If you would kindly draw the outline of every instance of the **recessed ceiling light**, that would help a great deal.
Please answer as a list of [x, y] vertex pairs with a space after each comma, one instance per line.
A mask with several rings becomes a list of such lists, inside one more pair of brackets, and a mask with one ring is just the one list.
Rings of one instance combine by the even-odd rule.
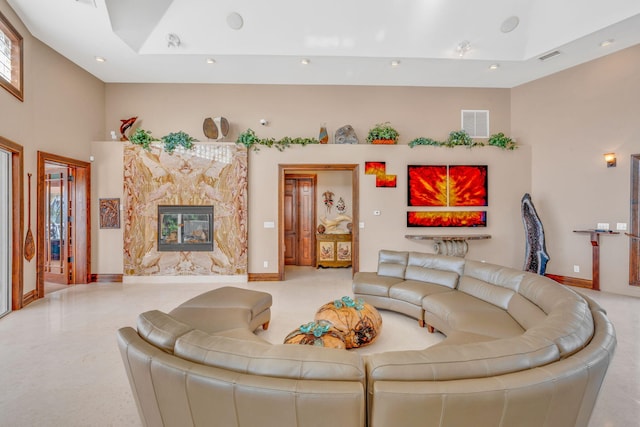
[[100, 56], [96, 56], [95, 59], [97, 62], [102, 63], [106, 62], [106, 59], [105, 58]]
[[512, 16], [503, 21], [503, 22], [500, 28], [501, 32], [506, 33], [512, 32], [514, 30], [518, 27], [519, 23], [519, 17], [517, 16]]
[[606, 47], [614, 43], [615, 40], [613, 39], [607, 39], [609, 40], [605, 40], [600, 43], [600, 47]]
[[206, 61], [207, 64], [214, 64], [216, 63], [215, 59], [211, 58], [207, 58]]
[[501, 66], [498, 64], [491, 64], [489, 67], [490, 70], [496, 70]]
[[232, 29], [237, 30], [241, 29], [243, 26], [243, 19], [242, 17], [239, 13], [235, 12], [231, 12], [227, 17], [227, 22], [228, 26]]
[[398, 60], [392, 60], [390, 64], [392, 68], [393, 67], [398, 67], [400, 65], [400, 61]]
[[310, 60], [305, 58], [306, 59], [303, 59], [300, 61], [302, 65], [306, 65], [310, 64], [311, 61]]

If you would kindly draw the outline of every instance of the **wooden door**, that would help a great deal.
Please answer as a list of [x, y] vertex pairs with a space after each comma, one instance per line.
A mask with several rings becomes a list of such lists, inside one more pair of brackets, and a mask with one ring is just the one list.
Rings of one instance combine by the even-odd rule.
[[292, 174], [285, 176], [284, 195], [284, 237], [285, 249], [284, 253], [285, 265], [315, 266], [315, 211], [316, 175], [301, 175]]
[[633, 286], [640, 286], [640, 210], [639, 206], [640, 196], [640, 154], [631, 155], [631, 184], [630, 207], [630, 213], [631, 221], [628, 235], [630, 239], [629, 250], [629, 284]]

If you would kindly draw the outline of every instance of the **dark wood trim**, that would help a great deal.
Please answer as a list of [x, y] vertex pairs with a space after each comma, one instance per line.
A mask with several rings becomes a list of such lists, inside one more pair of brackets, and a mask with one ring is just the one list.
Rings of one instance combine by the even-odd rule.
[[123, 281], [123, 274], [91, 274], [91, 283], [122, 283]]
[[24, 150], [22, 146], [14, 142], [0, 136], [0, 147], [11, 153], [12, 201], [12, 267], [12, 286], [11, 309], [18, 310], [23, 307], [24, 261], [23, 255], [24, 223]]
[[263, 281], [279, 281], [281, 280], [280, 275], [279, 273], [249, 273], [248, 276], [248, 282]]
[[[632, 236], [636, 236], [640, 235], [640, 211], [639, 207], [640, 191], [640, 154], [631, 155], [631, 183], [630, 206], [630, 225], [629, 232]], [[629, 242], [629, 285], [634, 286], [640, 286], [640, 239], [631, 238]]]
[[16, 74], [19, 74], [19, 82], [18, 86], [4, 79], [0, 79], [0, 87], [4, 88], [20, 101], [24, 103], [24, 42], [23, 38], [20, 34], [4, 15], [0, 11], [0, 28], [12, 41], [11, 63], [12, 69], [12, 81]]
[[[36, 277], [37, 298], [42, 298], [44, 294], [44, 242], [45, 190], [45, 162], [54, 163], [78, 169], [83, 169], [84, 173], [76, 174], [81, 177], [76, 183], [80, 187], [76, 192], [76, 209], [74, 214], [77, 218], [81, 218], [82, 223], [86, 228], [82, 230], [78, 228], [78, 224], [76, 221], [76, 232], [86, 235], [76, 243], [76, 254], [75, 263], [82, 262], [81, 274], [75, 276], [74, 284], [91, 282], [91, 252], [90, 189], [91, 163], [46, 152], [37, 151], [37, 160], [37, 243], [36, 260], [37, 264]], [[78, 197], [77, 191], [83, 191], [83, 196]]]
[[23, 306], [25, 306], [34, 301], [38, 299], [37, 294], [37, 290], [35, 289], [24, 294], [22, 302]]
[[[550, 274], [545, 274], [545, 276], [561, 284], [571, 286], [583, 288], [593, 289], [593, 284], [591, 280], [570, 277]], [[598, 288], [593, 290], [599, 290]]]
[[285, 269], [284, 254], [284, 186], [286, 174], [298, 171], [351, 171], [352, 175], [352, 250], [352, 275], [359, 271], [359, 164], [278, 164], [278, 274], [279, 280], [284, 280]]

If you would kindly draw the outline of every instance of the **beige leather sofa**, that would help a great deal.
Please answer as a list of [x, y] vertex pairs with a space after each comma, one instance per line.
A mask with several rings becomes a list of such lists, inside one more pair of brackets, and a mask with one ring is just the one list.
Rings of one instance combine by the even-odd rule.
[[399, 351], [374, 354], [366, 360], [369, 425], [374, 427], [397, 426], [586, 426], [615, 347], [615, 332], [604, 311], [593, 302], [545, 277], [500, 266], [451, 257], [413, 252], [383, 251], [379, 253], [378, 272], [357, 272], [353, 282], [354, 294], [375, 306], [404, 313], [445, 334], [447, 338], [438, 345], [419, 351]]
[[271, 297], [268, 293], [225, 287], [208, 292], [184, 303], [168, 314], [156, 310], [143, 313], [137, 319], [137, 330], [127, 327], [118, 330], [118, 344], [143, 424], [147, 426], [291, 427], [306, 426], [365, 426], [365, 370], [362, 358], [356, 353], [319, 347], [296, 345], [272, 345], [252, 333], [257, 327], [269, 325]]
[[252, 332], [257, 328], [269, 326], [271, 298], [267, 293], [231, 288], [220, 288], [183, 303], [168, 314], [154, 310], [139, 315], [136, 330], [127, 326], [118, 331], [119, 346], [143, 423], [148, 426], [175, 426], [302, 427], [319, 426], [372, 427], [546, 426], [551, 427], [586, 426], [615, 347], [615, 332], [605, 313], [596, 303], [546, 278], [505, 267], [456, 258], [412, 252], [380, 251], [378, 273], [356, 273], [353, 283], [354, 295], [376, 306], [405, 313], [446, 334], [445, 341], [420, 351], [391, 351], [363, 357], [350, 351], [297, 345], [270, 345]]

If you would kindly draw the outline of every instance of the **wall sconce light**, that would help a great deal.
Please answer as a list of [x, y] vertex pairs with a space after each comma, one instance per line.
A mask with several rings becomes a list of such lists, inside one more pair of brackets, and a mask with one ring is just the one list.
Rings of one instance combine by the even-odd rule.
[[615, 153], [608, 153], [604, 155], [605, 160], [608, 168], [612, 167], [616, 167], [616, 158]]

